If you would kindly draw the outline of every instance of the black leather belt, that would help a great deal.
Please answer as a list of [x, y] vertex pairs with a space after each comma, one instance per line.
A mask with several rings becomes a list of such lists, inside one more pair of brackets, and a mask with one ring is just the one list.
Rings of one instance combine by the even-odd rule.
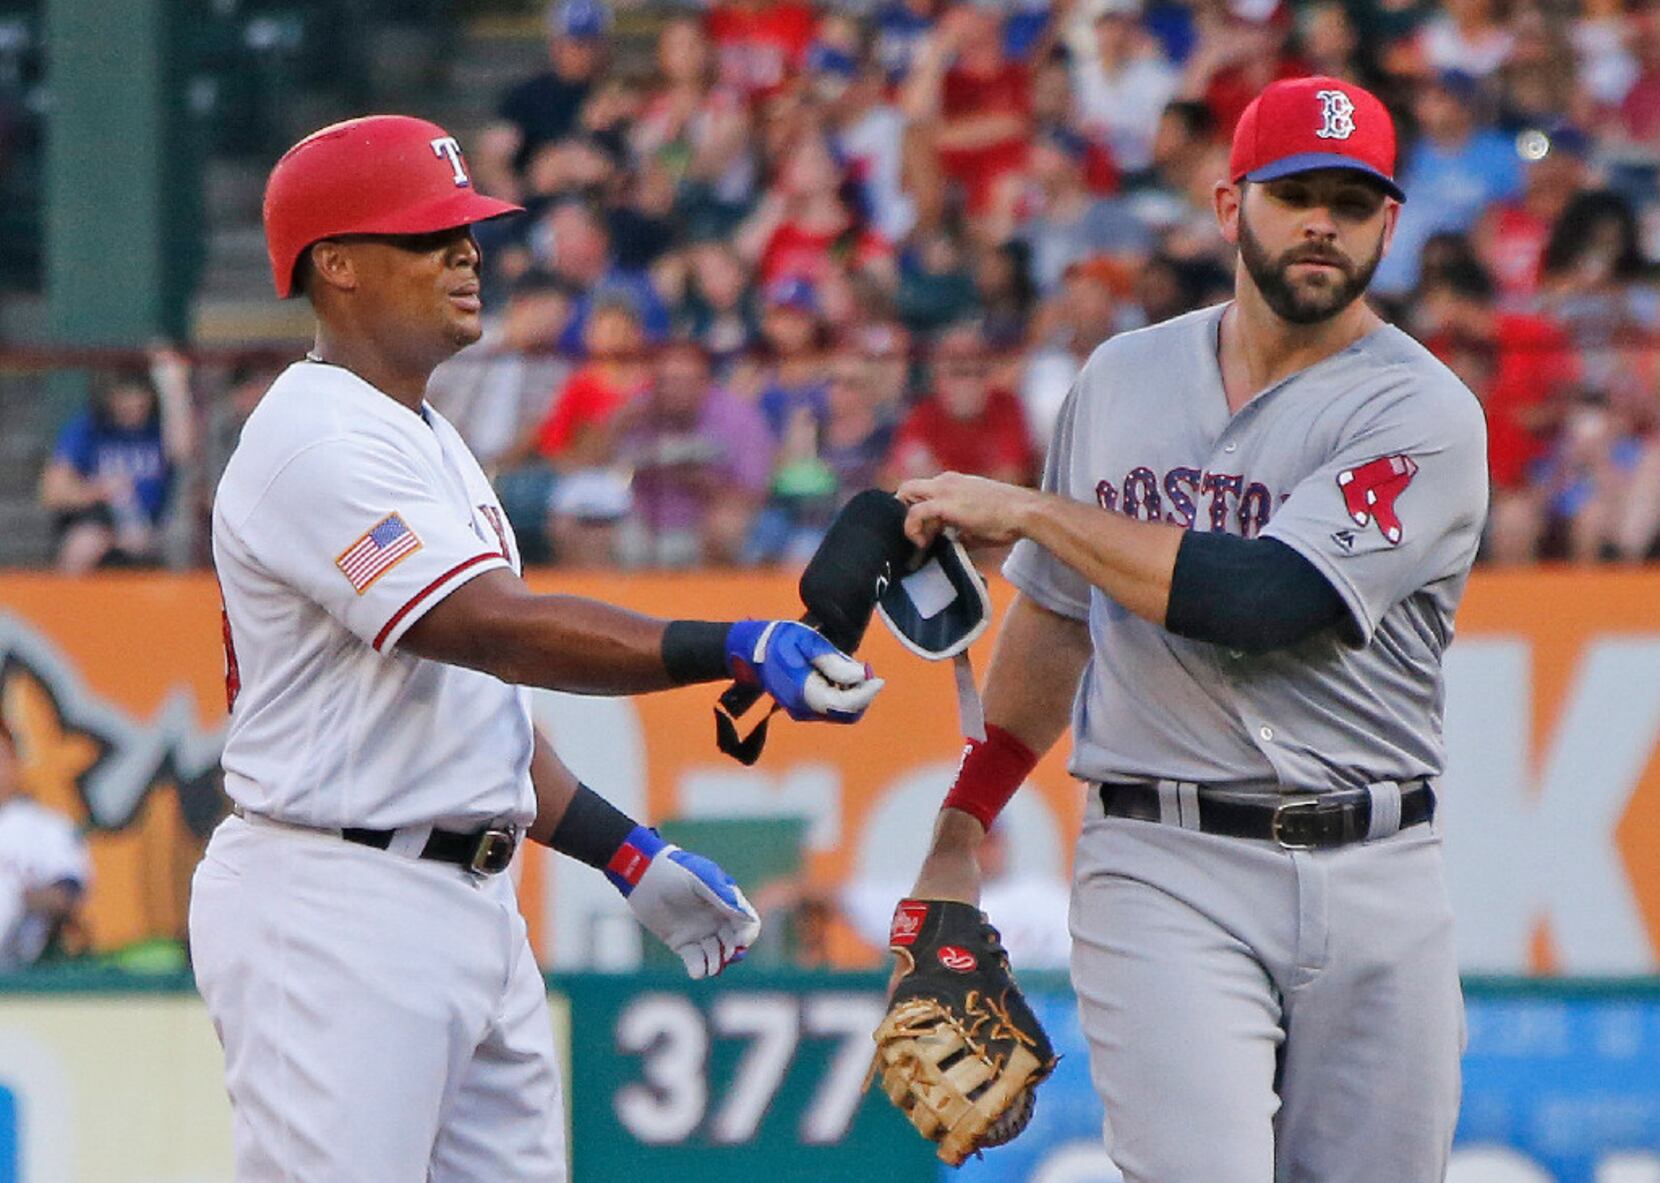
[[[494, 875], [508, 868], [520, 838], [519, 830], [505, 825], [495, 825], [468, 832], [433, 829], [419, 853], [419, 858], [458, 865], [479, 874]], [[388, 850], [398, 831], [349, 827], [342, 829], [323, 828], [272, 818], [235, 804], [231, 810], [236, 816], [256, 825], [338, 836], [348, 841], [382, 850]]]
[[[1185, 785], [1192, 793], [1173, 809], [1161, 804], [1160, 785], [1146, 782], [1122, 783], [1102, 782], [1097, 785], [1106, 816], [1175, 824], [1215, 835], [1274, 841], [1288, 849], [1328, 849], [1366, 840], [1372, 831], [1373, 794], [1364, 788], [1282, 796], [1278, 799], [1202, 785]], [[1436, 804], [1434, 791], [1427, 780], [1401, 783], [1399, 824], [1390, 833], [1433, 820]], [[1197, 819], [1180, 816], [1196, 805]]]
[[[459, 865], [480, 874], [493, 875], [507, 869], [516, 850], [518, 835], [514, 829], [503, 827], [487, 827], [474, 832], [459, 832], [434, 829], [419, 854], [420, 858]], [[390, 846], [396, 831], [358, 828], [344, 828], [339, 832], [345, 840], [383, 850]]]

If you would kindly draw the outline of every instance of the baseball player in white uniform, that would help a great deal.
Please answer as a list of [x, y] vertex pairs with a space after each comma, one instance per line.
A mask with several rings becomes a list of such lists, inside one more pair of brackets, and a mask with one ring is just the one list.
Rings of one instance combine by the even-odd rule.
[[433, 366], [480, 337], [479, 253], [470, 224], [517, 208], [476, 194], [455, 139], [424, 120], [378, 115], [331, 126], [301, 141], [276, 164], [266, 189], [265, 225], [278, 295], [305, 294], [318, 317], [316, 349], [278, 378], [248, 421], [216, 495], [212, 541], [223, 597], [230, 721], [223, 762], [234, 813], [215, 832], [194, 878], [189, 931], [197, 980], [225, 1050], [239, 1180], [563, 1181], [563, 1115], [545, 992], [505, 868], [525, 836], [602, 868], [644, 924], [679, 954], [693, 977], [717, 973], [755, 940], [760, 924], [741, 891], [714, 863], [670, 845], [579, 783], [532, 728], [524, 685], [615, 695], [733, 677], [757, 681], [793, 718], [853, 722], [881, 683], [809, 628], [789, 622], [663, 622], [576, 597], [532, 595], [521, 581], [517, 544], [489, 484], [458, 434], [422, 397]]
[[1419, 344], [1379, 319], [1360, 298], [1389, 241], [1403, 195], [1394, 182], [1395, 132], [1385, 107], [1364, 89], [1328, 77], [1272, 83], [1241, 118], [1215, 208], [1224, 235], [1240, 247], [1232, 301], [1106, 341], [1085, 365], [1058, 423], [1041, 492], [950, 474], [901, 486], [914, 540], [951, 526], [973, 539], [1016, 543], [1005, 570], [1021, 592], [1003, 623], [986, 678], [987, 739], [969, 746], [915, 889], [918, 897], [975, 901], [980, 879], [974, 852], [985, 827], [1071, 718], [1074, 771], [1088, 789], [1071, 906], [1072, 970], [1111, 1156], [1129, 1183], [1423, 1183], [1444, 1178], [1458, 1105], [1463, 1013], [1433, 804], [1443, 762], [1441, 661], [1486, 514], [1484, 419], [1472, 394]]

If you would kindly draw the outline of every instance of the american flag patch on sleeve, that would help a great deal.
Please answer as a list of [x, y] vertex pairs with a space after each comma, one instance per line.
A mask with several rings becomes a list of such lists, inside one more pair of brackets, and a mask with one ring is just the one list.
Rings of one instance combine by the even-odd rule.
[[337, 557], [336, 564], [351, 584], [357, 594], [361, 595], [383, 574], [405, 558], [422, 548], [421, 540], [395, 511], [379, 522]]

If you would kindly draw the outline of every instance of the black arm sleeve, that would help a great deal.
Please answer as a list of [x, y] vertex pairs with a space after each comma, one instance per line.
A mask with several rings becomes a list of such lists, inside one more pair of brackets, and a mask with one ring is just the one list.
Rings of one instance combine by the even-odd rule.
[[1325, 577], [1297, 551], [1275, 539], [1243, 539], [1222, 533], [1189, 530], [1178, 547], [1164, 627], [1180, 636], [1254, 653], [1289, 647], [1332, 625], [1353, 627], [1343, 600]]

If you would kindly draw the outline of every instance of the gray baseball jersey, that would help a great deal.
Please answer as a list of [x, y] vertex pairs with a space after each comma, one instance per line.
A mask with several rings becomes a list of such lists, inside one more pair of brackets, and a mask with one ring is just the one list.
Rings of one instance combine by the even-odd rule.
[[1311, 561], [1341, 594], [1353, 620], [1288, 649], [1255, 656], [1181, 638], [1128, 612], [1029, 540], [1017, 543], [1004, 571], [1019, 588], [1049, 609], [1089, 622], [1094, 651], [1074, 704], [1074, 774], [1088, 780], [1162, 778], [1214, 783], [1265, 779], [1313, 791], [1437, 775], [1443, 766], [1441, 660], [1486, 516], [1485, 419], [1471, 392], [1422, 346], [1394, 327], [1381, 327], [1344, 350], [1262, 391], [1235, 415], [1228, 411], [1217, 360], [1223, 305], [1109, 339], [1087, 361], [1062, 412], [1047, 461], [1044, 489], [1140, 519], [1279, 539]]

